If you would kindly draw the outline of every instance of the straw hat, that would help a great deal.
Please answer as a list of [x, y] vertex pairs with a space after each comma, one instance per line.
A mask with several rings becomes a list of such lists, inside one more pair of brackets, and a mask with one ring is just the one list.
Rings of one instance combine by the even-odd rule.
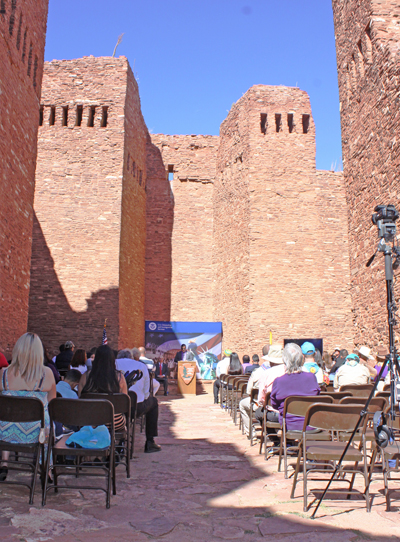
[[389, 353], [386, 347], [384, 346], [378, 346], [376, 351], [377, 353], [377, 358], [382, 359], [386, 359], [386, 358]]
[[282, 352], [283, 350], [280, 344], [274, 344], [270, 346], [270, 347], [268, 355], [263, 356], [262, 359], [265, 361], [269, 361], [270, 363], [279, 364], [283, 364], [282, 356]]
[[371, 353], [371, 349], [366, 346], [361, 346], [358, 350], [359, 357], [360, 356], [364, 358], [367, 359], [370, 357]]

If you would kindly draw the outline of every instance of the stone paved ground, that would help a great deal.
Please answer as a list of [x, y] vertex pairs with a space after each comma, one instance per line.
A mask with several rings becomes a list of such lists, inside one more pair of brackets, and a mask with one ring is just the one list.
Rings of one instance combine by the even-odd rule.
[[117, 495], [112, 498], [111, 508], [106, 510], [104, 493], [99, 492], [67, 490], [58, 494], [49, 493], [46, 508], [40, 507], [40, 494], [37, 490], [34, 506], [29, 506], [26, 489], [3, 486], [0, 495], [0, 541], [33, 542], [44, 540], [91, 542], [162, 540], [166, 542], [197, 542], [240, 539], [249, 542], [263, 539], [287, 542], [298, 540], [310, 542], [356, 542], [366, 540], [383, 541], [400, 540], [399, 500], [394, 502], [393, 511], [386, 514], [380, 481], [372, 486], [376, 495], [372, 512], [367, 514], [362, 501], [327, 501], [321, 506], [318, 520], [312, 521], [302, 510], [301, 485], [296, 500], [289, 500], [290, 481], [283, 478], [283, 474], [276, 471], [277, 462], [274, 458], [266, 462], [241, 434], [226, 413], [212, 403], [212, 395], [205, 394], [183, 398], [178, 396], [160, 397], [160, 436], [158, 440], [163, 449], [160, 453], [144, 455], [143, 451], [144, 437], [138, 432], [132, 468], [132, 477], [128, 481], [121, 466], [117, 470]]

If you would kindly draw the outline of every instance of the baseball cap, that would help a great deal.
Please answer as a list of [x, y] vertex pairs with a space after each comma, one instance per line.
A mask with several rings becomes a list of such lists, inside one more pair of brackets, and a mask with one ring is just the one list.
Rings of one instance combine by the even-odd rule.
[[302, 352], [305, 356], [306, 355], [311, 352], [313, 355], [315, 352], [315, 347], [312, 343], [308, 342], [304, 342], [301, 347]]

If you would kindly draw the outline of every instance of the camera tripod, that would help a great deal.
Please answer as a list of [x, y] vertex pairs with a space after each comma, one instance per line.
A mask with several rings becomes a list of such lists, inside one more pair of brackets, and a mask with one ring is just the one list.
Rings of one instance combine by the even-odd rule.
[[[392, 257], [394, 254], [396, 267], [399, 259], [399, 250], [394, 244], [394, 239], [395, 227], [394, 220], [398, 218], [398, 213], [396, 217], [392, 217], [393, 222], [389, 224], [392, 228], [388, 234], [386, 230], [385, 219], [379, 220], [373, 217], [373, 222], [378, 225], [379, 230], [379, 234], [381, 238], [376, 253], [367, 261], [367, 267], [370, 266], [377, 252], [383, 252], [385, 259], [385, 273], [387, 296], [388, 326], [389, 332], [389, 353], [378, 374], [375, 380], [373, 388], [361, 412], [358, 421], [327, 485], [311, 516], [314, 520], [319, 507], [328, 491], [331, 484], [340, 468], [346, 454], [361, 424], [369, 413], [368, 408], [377, 388], [379, 382], [387, 365], [390, 373], [390, 403], [389, 426], [393, 425], [393, 421], [395, 417], [395, 371], [400, 377], [400, 369], [395, 347], [394, 334], [394, 325], [396, 324], [395, 313], [397, 309], [394, 299], [393, 286], [393, 268]], [[391, 240], [394, 245], [389, 245]], [[393, 430], [389, 429], [392, 436]], [[375, 211], [379, 210], [378, 206]]]

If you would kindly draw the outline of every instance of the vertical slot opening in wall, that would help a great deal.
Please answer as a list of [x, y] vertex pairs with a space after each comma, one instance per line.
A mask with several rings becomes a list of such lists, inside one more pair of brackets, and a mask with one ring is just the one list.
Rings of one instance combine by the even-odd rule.
[[63, 106], [62, 111], [62, 126], [67, 127], [68, 125], [68, 106]]
[[77, 105], [76, 110], [76, 117], [75, 126], [80, 127], [82, 123], [83, 111], [83, 106], [81, 105]]
[[16, 46], [18, 51], [20, 49], [21, 37], [22, 31], [22, 27], [23, 17], [22, 12], [20, 15], [18, 28]]
[[261, 133], [265, 135], [267, 131], [267, 114], [263, 113], [261, 113], [260, 119], [260, 123]]
[[174, 178], [174, 165], [168, 165], [168, 181], [172, 182]]
[[34, 63], [33, 76], [33, 85], [34, 89], [36, 89], [37, 83], [37, 78], [38, 62], [38, 58], [36, 54], [35, 57]]
[[88, 127], [94, 127], [95, 112], [96, 110], [95, 106], [90, 106], [89, 110], [88, 121]]
[[0, 0], [0, 14], [3, 15], [6, 13], [5, 0]]
[[32, 62], [33, 46], [32, 41], [30, 44], [29, 50], [28, 63], [27, 74], [30, 78], [31, 72]]
[[107, 127], [108, 119], [108, 107], [103, 105], [102, 110], [101, 127]]
[[26, 27], [24, 34], [23, 42], [22, 55], [22, 60], [23, 64], [25, 62], [26, 52], [27, 34], [28, 30]]
[[39, 113], [39, 126], [43, 126], [44, 112], [44, 107], [42, 106], [40, 106]]
[[291, 113], [290, 112], [287, 116], [287, 121], [289, 133], [292, 133], [294, 129], [294, 115]]
[[9, 22], [9, 33], [10, 37], [12, 36], [15, 23], [15, 15], [17, 0], [11, 0], [11, 12]]
[[309, 129], [310, 115], [306, 114], [303, 114], [302, 117], [302, 121], [303, 133], [306, 134], [308, 133]]
[[365, 30], [366, 38], [366, 57], [368, 62], [372, 62], [372, 46], [371, 27], [371, 21], [367, 26]]
[[281, 114], [275, 114], [275, 122], [276, 132], [280, 132], [281, 130]]
[[55, 122], [56, 113], [56, 109], [55, 106], [51, 106], [50, 111], [49, 120], [49, 124], [50, 126], [54, 126]]

